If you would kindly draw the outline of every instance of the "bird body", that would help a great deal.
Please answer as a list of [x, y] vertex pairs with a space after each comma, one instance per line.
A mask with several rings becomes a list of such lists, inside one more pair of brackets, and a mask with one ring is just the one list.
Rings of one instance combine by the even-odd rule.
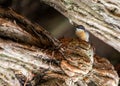
[[89, 34], [82, 25], [80, 25], [76, 27], [76, 31], [75, 32], [78, 38], [80, 39], [88, 42], [89, 40]]

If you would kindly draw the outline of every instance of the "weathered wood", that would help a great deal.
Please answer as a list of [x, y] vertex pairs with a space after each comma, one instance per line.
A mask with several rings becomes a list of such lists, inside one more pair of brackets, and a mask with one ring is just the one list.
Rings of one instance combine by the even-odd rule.
[[52, 6], [68, 18], [69, 20], [78, 25], [82, 25], [85, 26], [86, 29], [95, 36], [97, 37], [114, 48], [118, 51], [120, 52], [120, 1], [118, 0], [113, 0], [115, 1], [109, 0], [40, 0], [46, 3], [51, 6]]
[[[14, 42], [13, 42], [9, 40], [0, 39], [0, 70], [1, 68], [0, 73], [0, 78], [1, 80], [6, 82], [7, 86], [14, 86], [16, 84], [16, 86], [20, 86], [20, 82], [17, 81], [19, 80], [17, 80], [15, 75], [18, 74], [20, 74], [26, 77], [28, 80], [29, 81], [35, 76], [42, 73], [42, 71], [47, 70], [55, 71], [57, 72], [61, 72], [61, 70], [59, 66], [57, 64], [57, 60], [55, 64], [54, 60], [55, 62], [54, 58], [52, 61], [52, 57], [50, 60], [51, 55], [47, 54], [48, 51], [46, 49], [46, 51], [36, 47], [32, 47], [27, 45], [22, 45], [18, 43]], [[3, 84], [6, 84], [0, 82], [1, 86], [3, 86]], [[10, 72], [10, 76], [9, 74]], [[16, 83], [14, 83], [15, 81]], [[9, 79], [6, 79], [7, 78]]]
[[[40, 26], [36, 24], [31, 22], [22, 16], [18, 15], [16, 12], [11, 9], [1, 9], [0, 7], [0, 20], [1, 18], [0, 26], [1, 24], [0, 31], [0, 36], [3, 37], [10, 38], [18, 42], [20, 42], [27, 43], [31, 45], [35, 45], [42, 48], [48, 47], [52, 47], [53, 49], [55, 48], [59, 48], [60, 44], [58, 40], [56, 38], [52, 37], [50, 33], [45, 30]], [[11, 27], [12, 24], [12, 29]]]
[[[33, 24], [29, 21], [13, 11], [9, 9], [5, 10], [6, 9], [1, 9], [0, 12], [0, 84], [1, 86], [5, 85], [9, 86], [13, 86], [13, 84], [16, 84], [16, 86], [21, 86], [19, 85], [26, 86], [29, 82], [32, 86], [36, 86], [38, 85], [43, 86], [48, 85], [55, 86], [59, 84], [63, 86], [75, 86], [79, 85], [82, 86], [86, 86], [92, 82], [93, 83], [97, 85], [95, 86], [118, 86], [118, 82], [119, 78], [114, 68], [107, 59], [101, 58], [98, 57], [94, 55], [94, 49], [89, 42], [83, 41], [85, 40], [71, 39], [61, 39], [60, 41], [51, 36], [51, 35], [39, 26], [40, 25]], [[49, 48], [44, 48], [44, 46], [46, 46]], [[62, 46], [59, 46], [61, 42]]]
[[[77, 41], [78, 40], [72, 40], [72, 42], [68, 42], [67, 46], [63, 46], [66, 48], [65, 53], [66, 59], [63, 58], [61, 54], [61, 57], [60, 55], [58, 56], [62, 58], [60, 59], [56, 59], [56, 55], [52, 55], [52, 51], [50, 50], [42, 49], [38, 48], [38, 47], [20, 44], [9, 40], [0, 39], [0, 80], [1, 80], [0, 84], [7, 84], [7, 86], [13, 86], [14, 82], [16, 82], [16, 86], [20, 86], [20, 81], [19, 83], [16, 77], [16, 74], [20, 74], [24, 76], [25, 76], [29, 82], [33, 82], [32, 85], [32, 86], [36, 86], [36, 84], [40, 84], [40, 86], [44, 86], [45, 84], [48, 86], [51, 84], [51, 86], [55, 86], [52, 84], [55, 84], [54, 81], [58, 80], [57, 84], [58, 83], [61, 83], [62, 86], [76, 86], [75, 82], [76, 83], [80, 85], [85, 86], [92, 81], [93, 82], [98, 86], [118, 86], [118, 76], [112, 65], [111, 65], [109, 61], [103, 58], [101, 58], [97, 56], [93, 57], [93, 52], [89, 44], [86, 45], [86, 43]], [[48, 82], [40, 82], [39, 79], [44, 81], [44, 80]], [[52, 82], [49, 82], [50, 79], [50, 81], [55, 80]], [[8, 77], [8, 79], [4, 78], [7, 77]], [[73, 45], [73, 49], [72, 47]], [[77, 46], [77, 50], [76, 48]], [[94, 58], [94, 62], [93, 60]], [[62, 79], [62, 83], [61, 81]]]

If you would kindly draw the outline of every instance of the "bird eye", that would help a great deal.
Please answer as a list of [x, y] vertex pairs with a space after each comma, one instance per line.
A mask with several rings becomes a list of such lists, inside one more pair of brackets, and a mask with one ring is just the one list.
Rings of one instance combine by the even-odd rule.
[[78, 29], [82, 29], [85, 30], [84, 26], [80, 25], [77, 26]]

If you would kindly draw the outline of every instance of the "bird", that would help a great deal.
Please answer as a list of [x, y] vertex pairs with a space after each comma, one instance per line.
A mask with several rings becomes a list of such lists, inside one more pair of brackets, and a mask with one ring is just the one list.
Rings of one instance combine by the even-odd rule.
[[75, 33], [80, 40], [83, 40], [88, 42], [89, 40], [89, 35], [88, 31], [86, 31], [84, 26], [80, 25], [79, 25], [75, 27], [77, 28], [76, 29]]

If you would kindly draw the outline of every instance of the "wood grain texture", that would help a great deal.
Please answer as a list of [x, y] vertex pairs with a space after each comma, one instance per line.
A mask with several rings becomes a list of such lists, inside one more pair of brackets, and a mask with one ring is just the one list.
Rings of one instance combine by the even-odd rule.
[[[64, 53], [66, 58], [62, 58], [64, 57], [59, 55], [52, 55], [53, 51], [44, 49], [41, 49], [37, 47], [33, 46], [26, 45], [14, 42], [10, 40], [1, 39], [0, 37], [0, 82], [1, 86], [4, 86], [2, 85], [7, 84], [7, 86], [13, 86], [14, 82], [15, 82], [16, 86], [21, 86], [21, 81], [19, 81], [20, 78], [26, 80], [28, 79], [28, 82], [31, 82], [32, 86], [56, 86], [55, 82], [56, 83], [61, 84], [60, 86], [77, 86], [78, 84], [81, 86], [86, 86], [91, 82], [92, 82], [98, 86], [118, 86], [118, 82], [119, 78], [114, 68], [107, 59], [99, 57], [100, 56], [93, 56], [93, 50], [91, 50], [91, 47], [89, 43], [76, 40], [69, 41], [67, 45], [62, 48], [65, 48], [65, 53]], [[20, 74], [26, 78], [24, 79], [23, 77], [17, 78], [16, 75], [18, 75]], [[62, 59], [58, 59], [56, 58], [60, 56], [61, 58]], [[55, 54], [59, 53], [60, 52], [56, 52]]]
[[[1, 20], [0, 25], [1, 25], [0, 30], [0, 36], [13, 39], [14, 40], [18, 42], [28, 43], [28, 44], [37, 46], [43, 48], [48, 47], [52, 47], [52, 49], [59, 48], [60, 44], [58, 40], [52, 36], [51, 35], [50, 33], [41, 27], [41, 26], [34, 23], [33, 23], [24, 17], [18, 14], [14, 11], [11, 9], [4, 9], [0, 8], [0, 16]], [[12, 27], [11, 29], [11, 25], [13, 25]], [[2, 19], [7, 19], [5, 20]], [[26, 35], [26, 39], [25, 37]]]
[[114, 48], [118, 51], [120, 52], [120, 1], [118, 0], [113, 1], [111, 0], [40, 0], [42, 1], [53, 7], [63, 14], [65, 16], [71, 21], [75, 24], [80, 25], [86, 26], [85, 27], [86, 29], [95, 36], [99, 38], [101, 40], [108, 44]]
[[[93, 46], [88, 42], [75, 38], [64, 38], [58, 41], [58, 40], [53, 37], [46, 31], [42, 28], [40, 28], [40, 26], [30, 22], [30, 21], [23, 17], [17, 14], [12, 10], [8, 9], [0, 9], [0, 85], [3, 86], [3, 85], [12, 86], [15, 84], [17, 86], [46, 86], [44, 85], [51, 86], [56, 86], [56, 84], [62, 86], [75, 86], [79, 85], [82, 86], [86, 86], [90, 83], [92, 82], [93, 83], [97, 85], [95, 86], [118, 86], [118, 83], [119, 79], [118, 75], [114, 69], [113, 65], [106, 59], [95, 56], [95, 54]], [[44, 46], [46, 46], [49, 48], [44, 48]], [[63, 44], [60, 47], [59, 44]]]

